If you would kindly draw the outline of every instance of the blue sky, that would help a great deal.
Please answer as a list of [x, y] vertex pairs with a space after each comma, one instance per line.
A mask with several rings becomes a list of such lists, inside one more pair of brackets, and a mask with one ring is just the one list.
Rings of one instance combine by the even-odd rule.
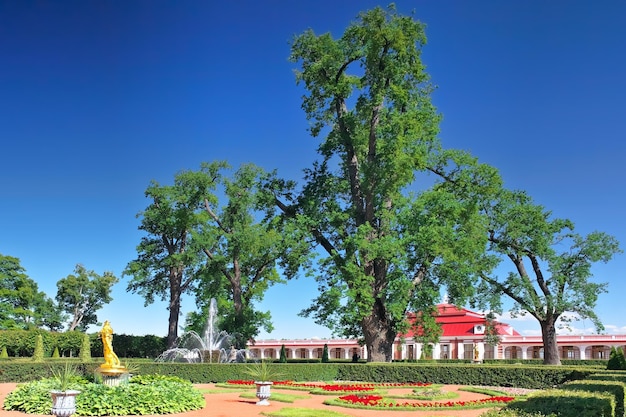
[[[293, 65], [287, 61], [290, 38], [308, 28], [338, 36], [359, 12], [383, 4], [372, 1], [156, 1], [0, 1], [0, 254], [18, 257], [29, 276], [53, 298], [57, 281], [71, 273], [78, 262], [97, 272], [112, 271], [118, 276], [135, 255], [140, 236], [136, 214], [148, 205], [143, 194], [151, 179], [168, 184], [179, 170], [197, 169], [202, 161], [226, 159], [234, 166], [250, 161], [294, 180], [314, 160], [317, 141], [308, 136], [305, 116], [299, 105], [302, 91], [294, 82]], [[626, 155], [626, 4], [622, 1], [461, 1], [396, 1], [399, 11], [415, 14], [427, 27], [428, 43], [422, 56], [435, 86], [433, 101], [443, 115], [440, 137], [446, 147], [465, 149], [500, 170], [508, 188], [523, 189], [558, 216], [573, 220], [579, 234], [605, 230], [626, 245], [624, 162]], [[302, 338], [330, 336], [330, 331], [296, 315], [316, 296], [315, 284], [302, 278], [269, 290], [261, 307], [272, 312], [276, 330], [259, 338]], [[109, 319], [116, 333], [166, 335], [168, 314], [162, 302], [144, 308], [141, 296], [126, 292], [126, 277], [113, 290], [114, 301], [98, 313], [100, 320]], [[611, 263], [594, 267], [595, 280], [609, 283], [609, 293], [601, 295], [596, 310], [609, 332], [626, 333], [623, 295], [626, 291], [626, 255], [618, 255]], [[531, 320], [509, 320], [522, 334], [539, 334], [539, 326]], [[183, 304], [186, 313], [195, 307], [189, 296]], [[591, 328], [588, 320], [573, 324], [578, 329]]]

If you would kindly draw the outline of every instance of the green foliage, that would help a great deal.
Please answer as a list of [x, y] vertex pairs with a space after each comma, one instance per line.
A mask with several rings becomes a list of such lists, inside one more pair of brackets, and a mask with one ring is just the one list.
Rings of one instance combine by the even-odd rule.
[[0, 358], [4, 359], [9, 357], [8, 354], [8, 352], [6, 346], [2, 346], [2, 348], [0, 354]]
[[322, 363], [327, 363], [329, 362], [329, 358], [328, 345], [326, 344], [325, 343], [323, 349], [322, 353], [322, 357], [321, 359]]
[[594, 380], [613, 381], [618, 381], [626, 384], [626, 372], [621, 372], [617, 371], [613, 372], [607, 371], [601, 372], [596, 372], [586, 377], [586, 379]]
[[71, 388], [75, 389], [76, 385], [81, 381], [80, 377], [80, 373], [75, 365], [69, 362], [65, 362], [63, 366], [59, 368], [51, 368], [53, 389], [60, 391], [66, 391]]
[[616, 347], [612, 346], [609, 358], [607, 365], [607, 370], [626, 370], [626, 359], [622, 347], [615, 348]]
[[571, 220], [554, 218], [549, 210], [537, 204], [524, 192], [502, 190], [491, 204], [485, 207], [485, 214], [488, 220], [489, 251], [497, 259], [507, 259], [512, 262], [511, 270], [505, 278], [482, 274], [483, 280], [479, 289], [484, 301], [497, 311], [501, 310], [501, 293], [515, 301], [511, 311], [515, 316], [529, 313], [541, 323], [544, 347], [544, 362], [548, 364], [560, 364], [556, 339], [556, 323], [558, 319], [567, 323], [571, 319], [563, 313], [575, 313], [581, 318], [590, 318], [599, 330], [603, 329], [602, 324], [593, 310], [600, 294], [606, 291], [607, 283], [593, 283], [591, 267], [596, 262], [608, 262], [616, 254], [621, 252], [618, 241], [610, 235], [596, 231], [584, 237], [575, 233]]
[[[453, 384], [483, 386], [513, 386], [523, 388], [541, 389], [548, 388], [573, 380], [584, 379], [596, 371], [588, 368], [505, 365], [496, 366], [461, 364], [354, 364], [349, 362], [324, 364], [318, 363], [274, 363], [270, 367], [277, 371], [283, 380], [304, 381], [322, 381], [343, 380], [377, 382], [428, 382], [436, 384]], [[212, 364], [165, 363], [135, 360], [141, 365], [133, 379], [145, 375], [175, 376], [196, 383], [216, 383], [239, 379], [250, 380], [251, 376], [245, 373], [250, 364]], [[26, 382], [50, 376], [51, 367], [56, 368], [62, 366], [57, 362], [39, 364], [34, 362], [10, 359], [3, 362], [0, 382]], [[95, 362], [85, 363], [74, 360], [77, 370], [83, 376], [92, 376], [100, 363]]]
[[0, 345], [6, 347], [9, 356], [18, 357], [30, 357], [34, 355], [35, 346], [38, 335], [41, 335], [43, 340], [43, 352], [51, 352], [53, 347], [57, 347], [63, 356], [77, 356], [82, 342], [82, 333], [73, 331], [60, 333], [54, 332], [48, 332], [37, 330], [31, 330], [27, 331], [23, 330], [0, 330]]
[[252, 363], [246, 367], [245, 374], [251, 377], [253, 381], [264, 382], [273, 382], [283, 377], [283, 373], [275, 366], [270, 364], [266, 361], [261, 360], [257, 362]]
[[[82, 392], [76, 399], [77, 415], [89, 416], [126, 415], [144, 415], [180, 413], [204, 407], [205, 403], [203, 395], [188, 382], [177, 378], [171, 378], [159, 376], [151, 379], [147, 384], [145, 379], [138, 379], [139, 383], [135, 383], [135, 378], [131, 379], [129, 384], [124, 384], [117, 387], [109, 387], [105, 385], [82, 382], [74, 387]], [[49, 391], [54, 386], [54, 382], [48, 379], [21, 385], [7, 396], [4, 403], [5, 409], [38, 414], [49, 414], [51, 403]]]
[[[281, 232], [275, 206], [265, 190], [260, 188], [260, 181], [268, 175], [252, 164], [242, 165], [229, 179], [223, 172], [230, 168], [225, 161], [211, 163], [202, 163], [199, 171], [188, 171], [177, 173], [172, 186], [162, 186], [154, 181], [145, 192], [152, 202], [140, 215], [142, 219], [140, 229], [147, 233], [137, 248], [139, 257], [127, 265], [124, 274], [132, 277], [127, 289], [143, 296], [147, 304], [152, 303], [155, 297], [170, 298], [170, 319], [168, 335], [168, 346], [172, 346], [176, 338], [181, 295], [194, 291], [199, 309], [188, 317], [187, 328], [202, 331], [211, 299], [216, 298], [221, 319], [220, 328], [231, 334], [235, 348], [245, 348], [246, 342], [257, 335], [260, 329], [272, 330], [270, 313], [255, 310], [255, 304], [262, 300], [267, 287], [283, 281], [277, 271], [277, 263], [292, 240], [289, 235]], [[225, 196], [220, 204], [217, 194]]]
[[36, 338], [36, 339], [33, 356], [33, 360], [36, 362], [43, 362], [44, 358], [44, 353], [43, 338], [41, 334], [38, 334]]
[[490, 410], [480, 415], [480, 417], [557, 417], [558, 415], [553, 413], [551, 414], [546, 414], [539, 412], [528, 412], [520, 410], [510, 409], [502, 409], [500, 410]]
[[[428, 313], [440, 298], [441, 286], [446, 286], [450, 298], [461, 303], [472, 295], [478, 271], [487, 270], [493, 265], [482, 256], [485, 246], [484, 222], [477, 208], [482, 196], [501, 184], [495, 169], [480, 164], [465, 152], [443, 150], [437, 137], [440, 118], [431, 102], [432, 87], [421, 59], [421, 50], [426, 41], [424, 25], [410, 17], [400, 16], [392, 5], [388, 10], [377, 8], [360, 14], [338, 39], [308, 30], [293, 39], [290, 59], [298, 64], [297, 79], [307, 89], [302, 106], [311, 125], [312, 137], [328, 132], [318, 147], [319, 160], [305, 171], [305, 183], [299, 196], [278, 180], [271, 184], [279, 198], [277, 203], [293, 221], [294, 233], [321, 247], [323, 251], [309, 249], [287, 259], [287, 274], [294, 274], [300, 266], [317, 279], [320, 294], [302, 314], [344, 336], [364, 338], [369, 361], [391, 361], [394, 337], [406, 329], [405, 316], [408, 310], [423, 311], [421, 328], [438, 334], [433, 317]], [[417, 178], [427, 179], [420, 184], [434, 184], [429, 188], [419, 188]], [[325, 255], [317, 262], [312, 258], [321, 252]]]
[[286, 363], [287, 361], [286, 353], [286, 349], [284, 344], [282, 344], [280, 352], [279, 362], [282, 363]]
[[127, 265], [123, 274], [132, 277], [126, 290], [137, 293], [143, 297], [146, 305], [153, 303], [156, 297], [168, 301], [170, 310], [167, 340], [168, 347], [173, 346], [177, 338], [180, 303], [184, 294], [192, 291], [198, 279], [198, 269], [203, 259], [200, 250], [192, 246], [191, 232], [197, 229], [208, 219], [201, 209], [204, 202], [213, 203], [217, 199], [212, 193], [216, 185], [213, 177], [204, 173], [180, 172], [175, 176], [174, 185], [161, 185], [153, 180], [144, 193], [150, 202], [149, 206], [138, 215], [141, 219], [140, 229], [145, 233], [137, 247], [138, 257]]
[[284, 233], [273, 198], [261, 185], [269, 175], [253, 164], [242, 164], [230, 177], [225, 175], [228, 165], [220, 163], [203, 163], [200, 173], [213, 176], [224, 198], [209, 202], [203, 206], [206, 219], [193, 234], [195, 244], [206, 257], [205, 265], [199, 273], [201, 280], [198, 284], [196, 294], [196, 303], [201, 310], [190, 317], [189, 323], [199, 333], [205, 323], [210, 300], [216, 299], [220, 317], [219, 328], [231, 334], [235, 348], [244, 349], [248, 341], [256, 337], [261, 329], [272, 330], [270, 311], [256, 311], [253, 305], [262, 300], [268, 287], [284, 282], [277, 270], [278, 263], [288, 250], [293, 251], [300, 243], [288, 233]]
[[281, 409], [274, 411], [270, 411], [263, 413], [268, 417], [346, 417], [346, 414], [328, 410], [313, 410], [306, 408], [301, 408], [285, 407]]
[[55, 305], [53, 301], [43, 291], [39, 291], [37, 283], [26, 275], [25, 270], [20, 264], [20, 259], [0, 254], [0, 301], [0, 329], [7, 330], [21, 329], [25, 330], [45, 327], [52, 330], [57, 330], [61, 328], [63, 319], [59, 309]]
[[[116, 334], [113, 340], [114, 352], [121, 358], [156, 358], [167, 349], [167, 338], [153, 335], [144, 335], [140, 336], [121, 334]], [[92, 352], [97, 352], [98, 356], [102, 355], [103, 349], [102, 340], [96, 335], [91, 335]]]
[[89, 335], [85, 333], [83, 336], [79, 356], [81, 360], [81, 361], [86, 362], [91, 361], [91, 346], [90, 339]]
[[53, 358], [59, 358], [60, 356], [58, 347], [55, 346], [53, 352], [51, 356]]
[[101, 276], [92, 270], [87, 270], [81, 263], [75, 266], [74, 274], [71, 274], [57, 282], [57, 290], [56, 299], [60, 308], [71, 317], [68, 331], [78, 330], [83, 331], [91, 324], [96, 324], [98, 320], [96, 312], [104, 306], [112, 301], [111, 292], [111, 288], [120, 280], [111, 272], [105, 271]]
[[592, 393], [581, 391], [567, 391], [554, 389], [538, 392], [530, 395], [525, 399], [508, 404], [505, 409], [519, 410], [531, 413], [535, 413], [554, 414], [560, 417], [596, 417], [600, 416], [611, 417], [615, 417], [615, 400], [612, 395], [604, 393]]
[[600, 393], [604, 392], [612, 394], [615, 400], [615, 412], [617, 416], [624, 416], [625, 409], [624, 407], [624, 403], [626, 384], [616, 381], [610, 381], [590, 380], [584, 379], [586, 380], [571, 381], [561, 386], [561, 389], [566, 390], [575, 390]]

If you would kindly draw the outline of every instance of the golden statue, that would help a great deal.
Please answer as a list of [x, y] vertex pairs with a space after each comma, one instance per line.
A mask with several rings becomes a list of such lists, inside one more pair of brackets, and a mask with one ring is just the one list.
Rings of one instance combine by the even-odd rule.
[[105, 363], [99, 367], [105, 369], [123, 368], [117, 355], [114, 353], [112, 345], [113, 335], [113, 330], [108, 319], [104, 323], [104, 324], [100, 333], [103, 345], [103, 351]]

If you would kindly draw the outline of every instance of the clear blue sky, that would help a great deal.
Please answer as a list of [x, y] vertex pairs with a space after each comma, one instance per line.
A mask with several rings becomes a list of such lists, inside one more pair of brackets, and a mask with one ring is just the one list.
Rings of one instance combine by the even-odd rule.
[[[118, 275], [135, 255], [140, 236], [136, 214], [148, 205], [143, 194], [151, 179], [168, 184], [178, 170], [199, 168], [200, 162], [226, 158], [233, 166], [250, 161], [294, 180], [313, 162], [317, 141], [308, 137], [306, 117], [300, 107], [301, 89], [294, 84], [293, 65], [287, 61], [290, 38], [308, 28], [338, 36], [359, 11], [386, 4], [367, 0], [249, 1], [56, 1], [0, 0], [0, 253], [18, 257], [30, 277], [53, 298], [57, 281], [71, 273], [78, 262], [99, 273], [109, 270]], [[626, 246], [626, 169], [626, 3], [622, 1], [554, 1], [414, 0], [396, 2], [401, 13], [415, 11], [418, 19], [427, 24], [428, 43], [422, 56], [437, 89], [432, 98], [444, 117], [440, 136], [445, 146], [469, 150], [481, 160], [499, 168], [508, 188], [524, 189], [558, 216], [572, 219], [581, 235], [596, 230], [610, 232]], [[303, 278], [271, 289], [261, 307], [272, 311], [276, 330], [260, 338], [329, 337], [330, 332], [297, 315], [315, 295], [315, 285]], [[109, 319], [116, 333], [166, 335], [168, 314], [162, 302], [144, 308], [142, 297], [126, 292], [127, 277], [113, 289], [114, 301], [98, 313], [100, 320]], [[609, 294], [601, 294], [597, 311], [609, 332], [626, 333], [624, 307], [626, 255], [619, 255], [610, 264], [594, 267], [595, 280], [609, 283]], [[538, 334], [538, 325], [530, 321], [509, 321], [523, 334]], [[184, 303], [185, 313], [195, 308], [189, 296]], [[580, 321], [575, 327], [589, 327], [592, 323]]]

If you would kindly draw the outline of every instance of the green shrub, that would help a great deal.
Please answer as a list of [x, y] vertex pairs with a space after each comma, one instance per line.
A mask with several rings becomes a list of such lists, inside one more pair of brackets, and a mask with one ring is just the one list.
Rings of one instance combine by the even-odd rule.
[[608, 372], [600, 372], [594, 373], [586, 377], [585, 379], [594, 380], [614, 381], [618, 381], [626, 384], [626, 372], [619, 373], [618, 371], [614, 372]]
[[82, 362], [88, 362], [92, 360], [91, 352], [91, 346], [90, 339], [89, 335], [85, 333], [83, 336], [79, 356]]
[[615, 400], [612, 395], [605, 393], [593, 393], [582, 391], [572, 391], [558, 390], [554, 389], [535, 393], [530, 395], [524, 399], [521, 399], [508, 404], [505, 409], [519, 410], [531, 413], [555, 414], [561, 417], [615, 417]]
[[323, 362], [321, 363], [327, 363], [329, 362], [329, 358], [328, 345], [326, 344], [324, 344], [321, 361]]
[[612, 394], [615, 399], [615, 412], [617, 416], [624, 416], [624, 401], [626, 385], [624, 383], [616, 381], [588, 380], [581, 380], [577, 381], [571, 381], [561, 386], [561, 388], [565, 390], [575, 390], [591, 392], [606, 392]]
[[33, 355], [33, 360], [36, 362], [43, 362], [44, 358], [44, 353], [43, 338], [41, 334], [39, 334], [38, 336], [37, 334]]
[[3, 358], [8, 358], [8, 352], [6, 346], [2, 346], [2, 349], [0, 353], [0, 358], [5, 359]]
[[[617, 349], [613, 346], [611, 349], [609, 358], [606, 369], [609, 370], [619, 370], [626, 369], [622, 367], [624, 359], [623, 349], [619, 348]], [[619, 356], [621, 352], [621, 357]]]
[[[135, 378], [131, 378], [130, 383], [114, 387], [91, 383], [84, 383], [76, 388], [82, 392], [76, 398], [77, 415], [86, 416], [145, 415], [179, 413], [203, 408], [205, 403], [203, 394], [192, 385], [189, 381], [161, 376], [155, 376], [151, 378], [146, 376], [142, 379], [138, 378], [139, 383], [135, 383]], [[51, 400], [49, 391], [53, 385], [52, 379], [44, 379], [19, 386], [16, 390], [7, 395], [4, 402], [5, 409], [36, 414], [50, 414]]]

